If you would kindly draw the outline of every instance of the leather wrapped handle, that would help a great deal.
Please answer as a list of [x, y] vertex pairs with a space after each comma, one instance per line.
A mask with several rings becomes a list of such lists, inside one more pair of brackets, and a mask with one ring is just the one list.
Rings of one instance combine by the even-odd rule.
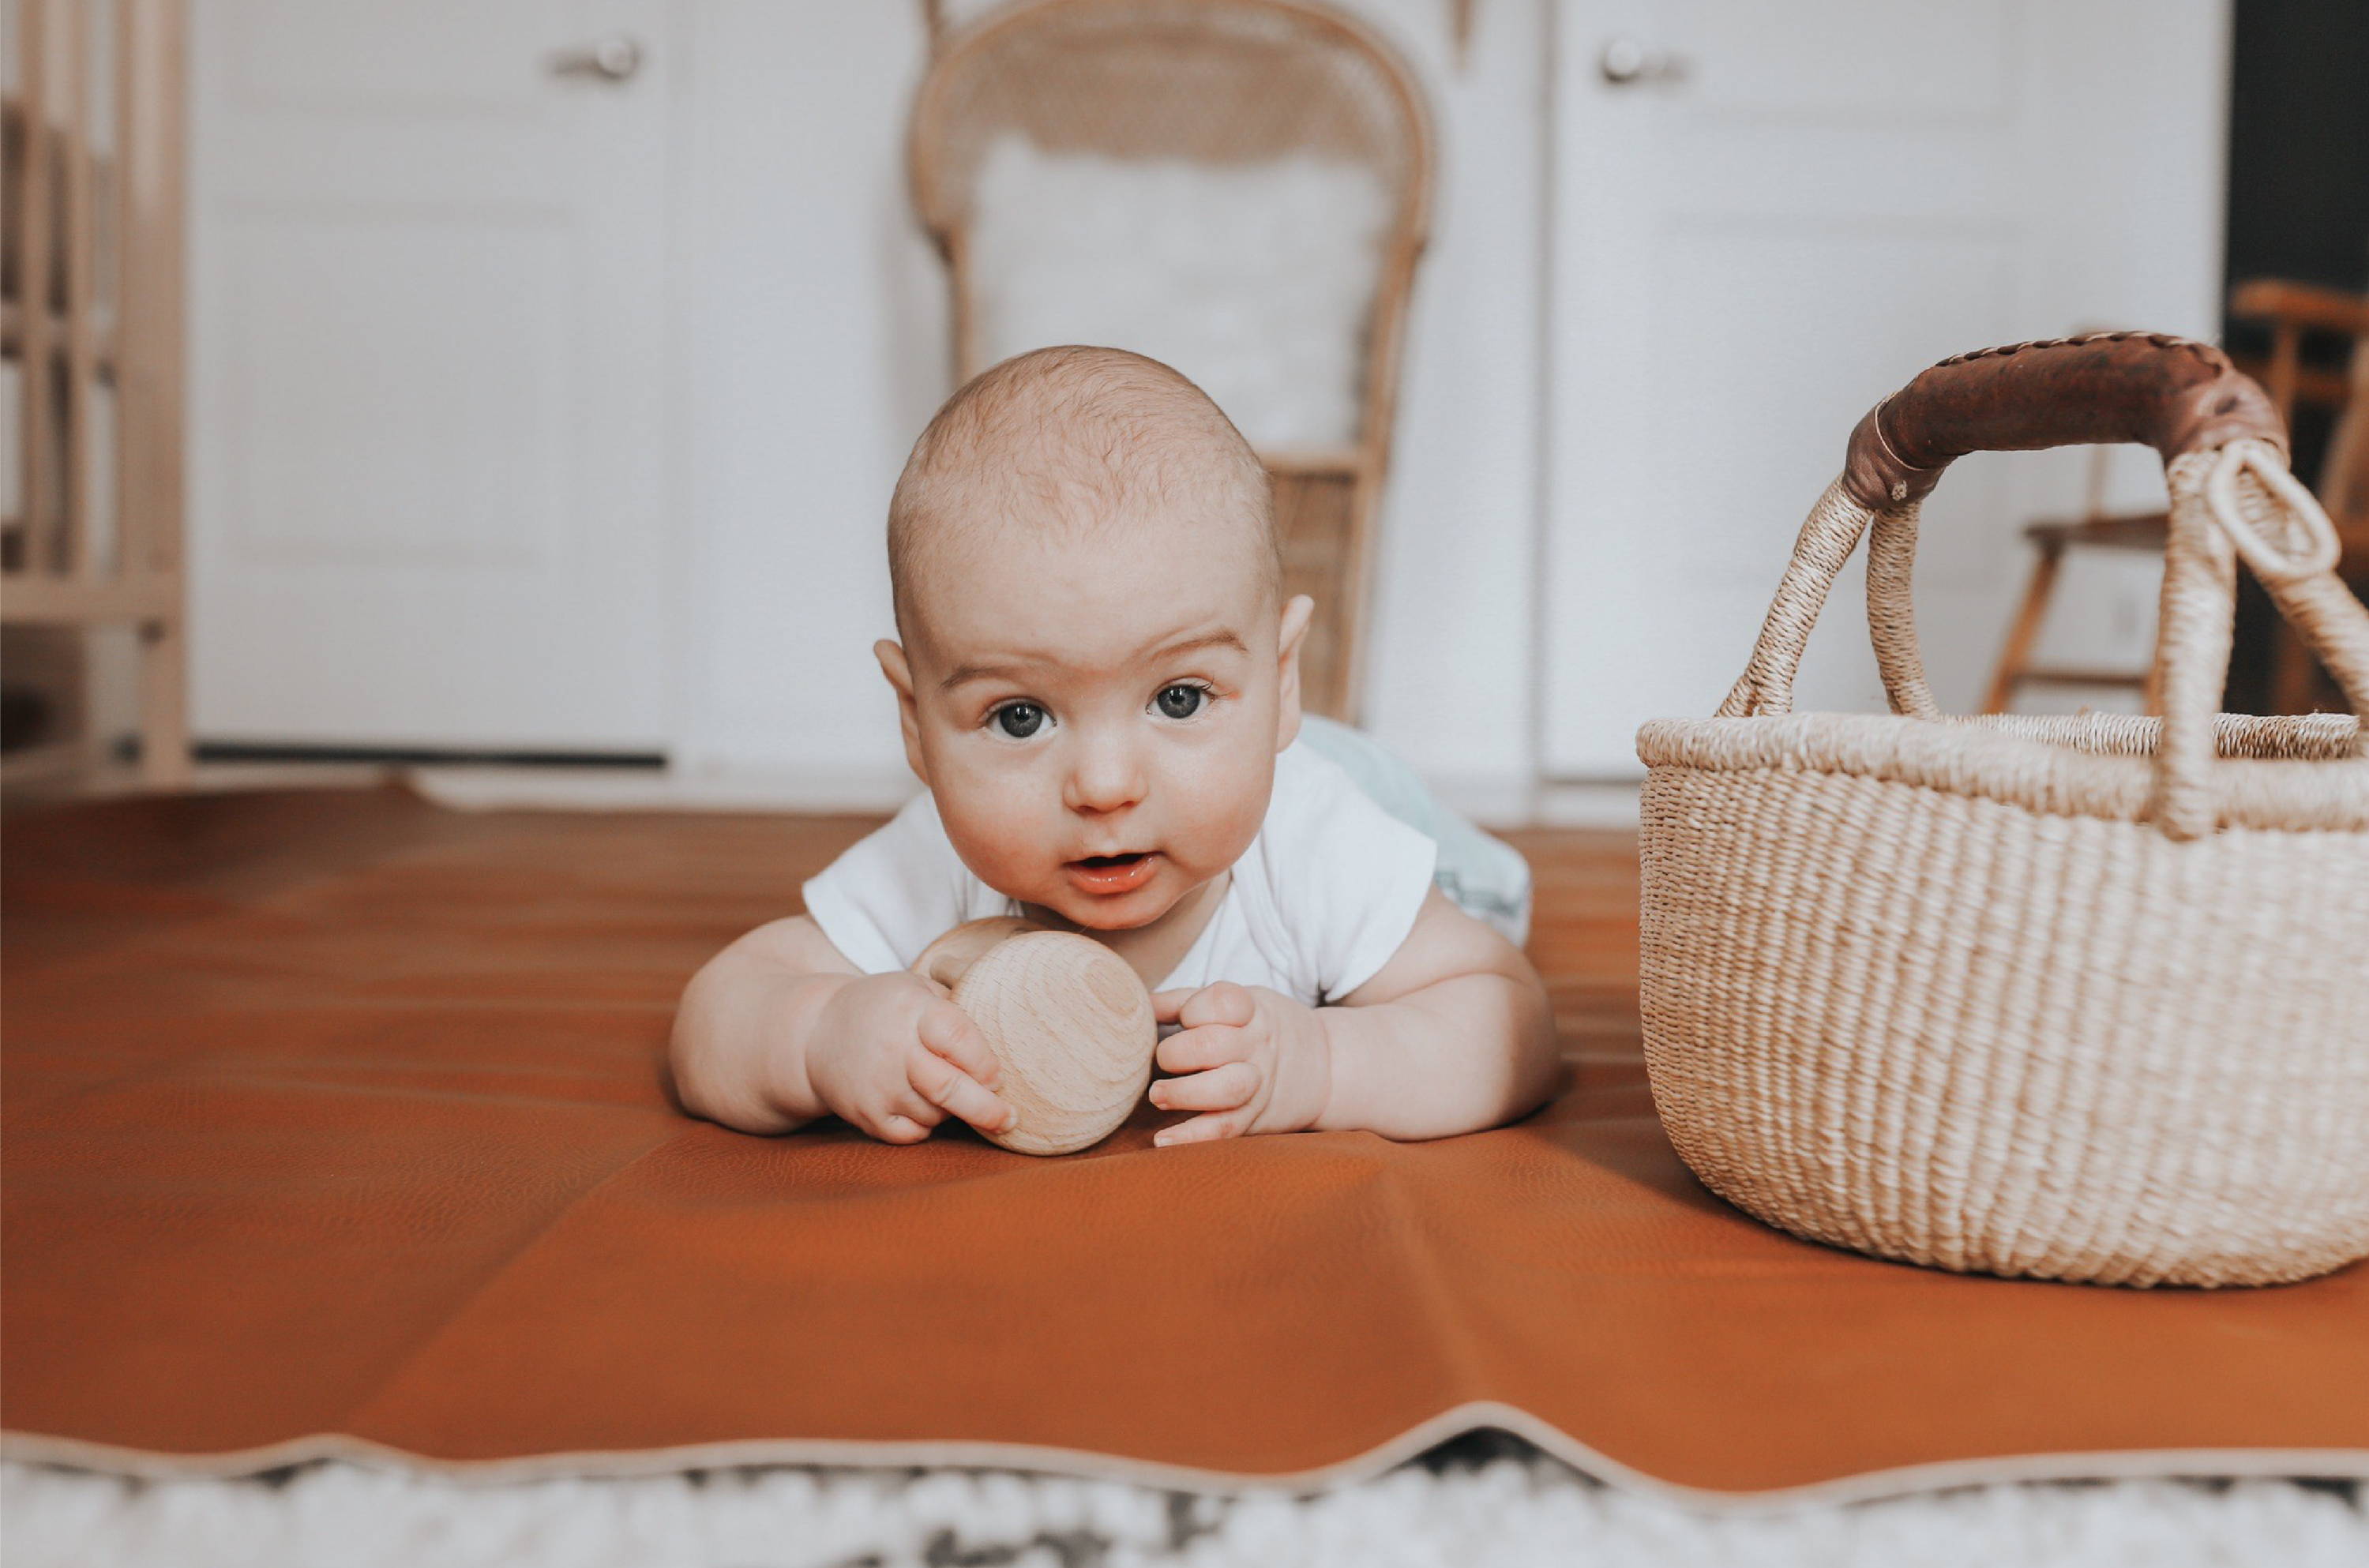
[[1877, 510], [1926, 495], [1950, 463], [1970, 452], [2028, 450], [2075, 444], [2133, 442], [2154, 446], [2167, 464], [2184, 453], [2250, 437], [2286, 450], [2284, 425], [2263, 390], [2212, 345], [2163, 334], [2111, 332], [1981, 349], [1940, 361], [1870, 411], [1851, 435], [1842, 482], [1854, 498]]

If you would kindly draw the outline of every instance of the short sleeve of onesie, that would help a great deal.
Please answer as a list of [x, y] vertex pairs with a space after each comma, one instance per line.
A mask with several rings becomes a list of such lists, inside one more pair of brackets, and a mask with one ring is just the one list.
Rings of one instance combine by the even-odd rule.
[[1275, 794], [1252, 862], [1237, 868], [1254, 928], [1271, 905], [1276, 935], [1260, 945], [1284, 947], [1291, 954], [1289, 991], [1321, 1002], [1335, 1001], [1373, 978], [1404, 943], [1433, 885], [1437, 849], [1431, 838], [1386, 812], [1333, 761], [1297, 744], [1278, 758]]
[[959, 859], [945, 833], [929, 794], [912, 799], [887, 824], [849, 849], [802, 888], [807, 911], [843, 956], [866, 974], [905, 969], [936, 936], [967, 921], [1016, 912], [1013, 902], [985, 886]]

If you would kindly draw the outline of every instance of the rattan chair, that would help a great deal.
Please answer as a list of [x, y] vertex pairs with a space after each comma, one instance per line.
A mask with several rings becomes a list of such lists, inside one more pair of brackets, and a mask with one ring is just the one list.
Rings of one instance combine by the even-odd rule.
[[953, 300], [953, 372], [957, 383], [986, 368], [990, 356], [1043, 345], [984, 343], [968, 244], [982, 167], [994, 143], [1015, 133], [1043, 154], [1090, 154], [1127, 161], [1172, 160], [1242, 169], [1300, 155], [1361, 165], [1379, 175], [1391, 214], [1375, 255], [1372, 293], [1358, 347], [1355, 437], [1342, 447], [1260, 451], [1272, 477], [1288, 592], [1312, 594], [1320, 608], [1302, 656], [1303, 697], [1310, 711], [1356, 717], [1374, 550], [1375, 519], [1388, 464], [1402, 340], [1413, 273], [1426, 235], [1433, 149], [1424, 99], [1411, 70], [1364, 26], [1336, 12], [1294, 0], [1021, 0], [944, 36], [919, 91], [910, 124], [910, 170], [916, 210], [947, 262]]

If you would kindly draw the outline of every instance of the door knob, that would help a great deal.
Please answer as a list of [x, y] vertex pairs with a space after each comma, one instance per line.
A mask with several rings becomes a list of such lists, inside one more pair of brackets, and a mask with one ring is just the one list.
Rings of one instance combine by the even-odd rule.
[[1684, 78], [1688, 68], [1682, 58], [1664, 50], [1654, 48], [1630, 35], [1617, 35], [1603, 45], [1598, 63], [1600, 75], [1607, 84], [1622, 86], [1651, 83], [1674, 83]]
[[636, 40], [624, 34], [610, 34], [586, 47], [556, 52], [546, 62], [551, 74], [557, 76], [589, 77], [612, 83], [622, 83], [635, 75], [643, 62], [643, 49]]

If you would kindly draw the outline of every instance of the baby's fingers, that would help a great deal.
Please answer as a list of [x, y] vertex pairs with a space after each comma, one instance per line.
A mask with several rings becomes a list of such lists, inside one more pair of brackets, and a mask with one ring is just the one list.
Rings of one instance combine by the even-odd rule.
[[925, 1011], [916, 1030], [921, 1044], [991, 1092], [1001, 1087], [1000, 1064], [976, 1024], [958, 1008], [950, 1003]]
[[913, 1089], [928, 1102], [984, 1132], [1006, 1132], [1016, 1121], [1016, 1112], [972, 1078], [930, 1050], [914, 1051], [907, 1074]]
[[877, 1125], [863, 1129], [877, 1139], [894, 1144], [909, 1144], [925, 1140], [930, 1135], [931, 1127], [905, 1116], [891, 1114], [880, 1119]]
[[1162, 1070], [1173, 1073], [1199, 1072], [1247, 1059], [1253, 1046], [1242, 1030], [1223, 1026], [1181, 1030], [1156, 1047], [1155, 1059]]
[[869, 1136], [891, 1144], [908, 1144], [925, 1140], [946, 1114], [908, 1085], [898, 1085], [885, 1102], [849, 1107], [841, 1116]]
[[1228, 1111], [1248, 1104], [1259, 1089], [1261, 1079], [1258, 1070], [1249, 1063], [1237, 1061], [1207, 1070], [1155, 1082], [1149, 1092], [1151, 1102], [1156, 1107], [1168, 1110]]
[[1209, 1141], [1241, 1136], [1246, 1131], [1249, 1116], [1241, 1109], [1197, 1116], [1178, 1125], [1162, 1129], [1154, 1135], [1153, 1143], [1162, 1147], [1199, 1141]]
[[1189, 1029], [1213, 1025], [1246, 1026], [1254, 1020], [1257, 1001], [1247, 988], [1232, 982], [1219, 981], [1205, 987], [1189, 996], [1177, 1010], [1176, 1020]]
[[1247, 1025], [1254, 1015], [1256, 1004], [1249, 990], [1236, 983], [1221, 981], [1197, 989], [1163, 990], [1151, 997], [1156, 1020], [1162, 1024], [1180, 1023], [1188, 1028], [1215, 1024]]

